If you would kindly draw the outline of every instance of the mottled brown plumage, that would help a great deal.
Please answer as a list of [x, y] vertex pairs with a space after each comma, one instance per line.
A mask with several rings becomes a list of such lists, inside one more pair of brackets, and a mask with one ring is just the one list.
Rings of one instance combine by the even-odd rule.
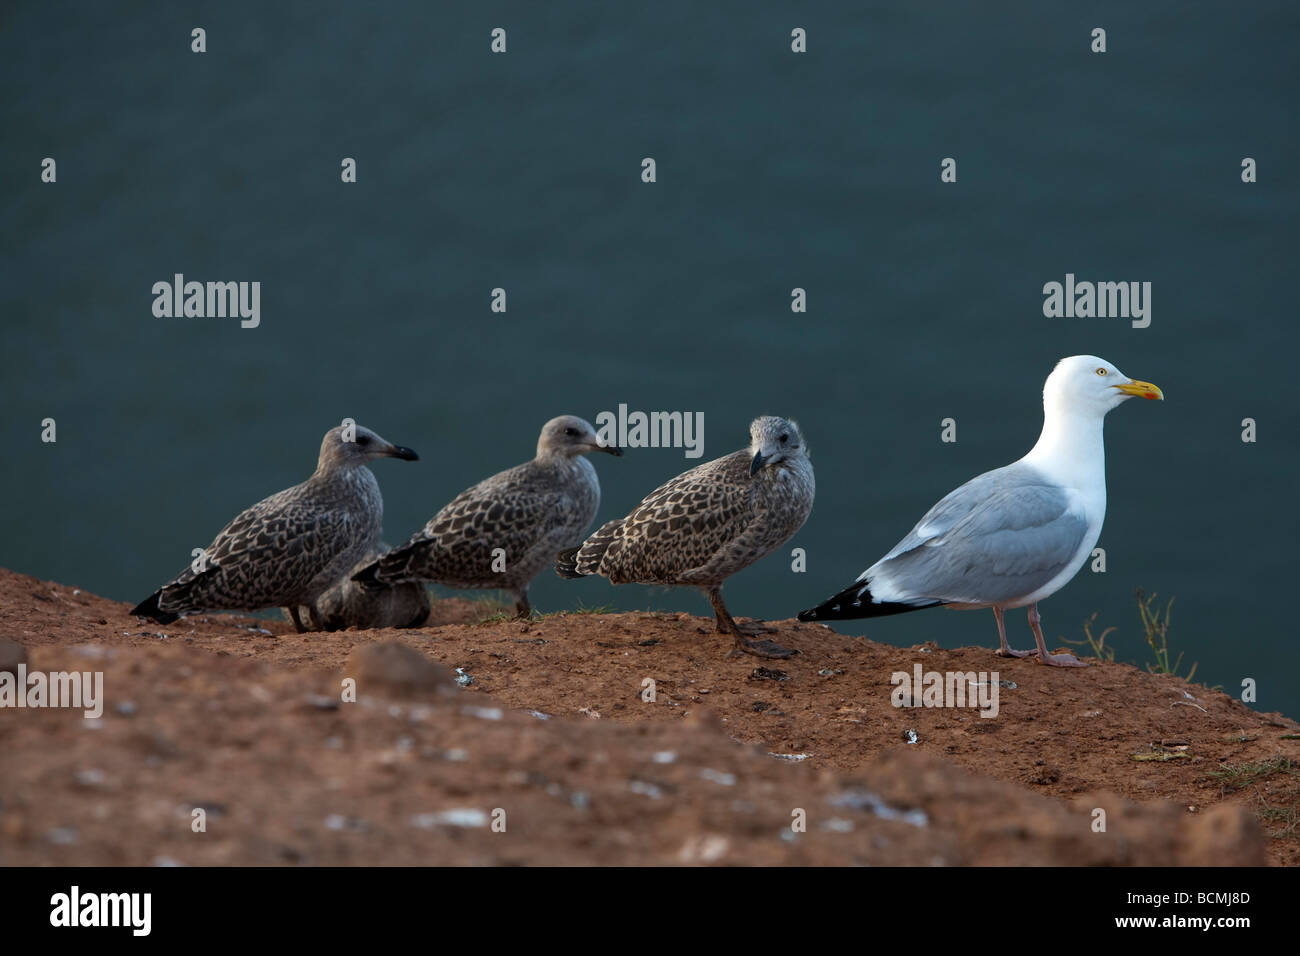
[[278, 606], [289, 609], [299, 630], [305, 630], [296, 613], [299, 605], [310, 605], [377, 543], [382, 523], [382, 499], [376, 479], [365, 464], [378, 457], [418, 458], [412, 450], [391, 444], [362, 425], [333, 427], [322, 440], [316, 471], [306, 481], [266, 498], [239, 514], [220, 532], [197, 561], [139, 605], [132, 612], [166, 624], [187, 613], [205, 610], [254, 610]]
[[485, 479], [457, 496], [406, 542], [352, 577], [364, 586], [373, 587], [411, 581], [431, 581], [457, 588], [506, 590], [514, 596], [518, 615], [525, 616], [531, 612], [527, 591], [532, 578], [554, 561], [559, 551], [577, 544], [595, 516], [601, 497], [596, 471], [584, 454], [595, 450], [620, 455], [619, 449], [601, 445], [591, 424], [574, 416], [560, 416], [546, 423], [540, 435], [535, 459]]
[[792, 652], [771, 643], [747, 641], [721, 601], [721, 586], [725, 579], [778, 548], [804, 524], [812, 508], [815, 489], [814, 475], [801, 434], [794, 423], [775, 417], [763, 417], [752, 422], [750, 447], [696, 467], [655, 489], [627, 517], [606, 523], [578, 548], [561, 554], [556, 571], [566, 578], [600, 574], [615, 584], [631, 583], [697, 586], [704, 590], [713, 605], [719, 631], [734, 634], [738, 649], [763, 656], [788, 656]]

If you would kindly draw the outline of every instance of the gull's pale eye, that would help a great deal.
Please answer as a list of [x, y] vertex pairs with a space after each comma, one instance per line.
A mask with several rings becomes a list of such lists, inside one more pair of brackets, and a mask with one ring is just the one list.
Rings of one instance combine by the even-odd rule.
[[565, 435], [572, 437], [579, 435], [577, 429], [570, 427], [565, 427]]
[[1106, 368], [1096, 368], [1096, 374], [1100, 376], [1104, 376], [1108, 374]]

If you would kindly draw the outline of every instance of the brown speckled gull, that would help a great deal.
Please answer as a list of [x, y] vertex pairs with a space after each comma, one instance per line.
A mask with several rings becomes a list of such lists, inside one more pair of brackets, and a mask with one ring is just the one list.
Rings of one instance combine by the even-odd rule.
[[555, 560], [560, 550], [576, 546], [594, 518], [600, 502], [600, 489], [595, 469], [585, 455], [593, 450], [621, 456], [619, 449], [601, 444], [591, 424], [579, 417], [566, 415], [549, 420], [541, 430], [534, 459], [489, 477], [458, 495], [406, 542], [352, 577], [368, 588], [410, 581], [430, 581], [456, 588], [508, 590], [514, 598], [516, 613], [522, 617], [532, 613], [527, 590], [532, 579]]
[[131, 611], [166, 625], [181, 615], [204, 610], [256, 610], [276, 606], [287, 608], [299, 632], [305, 630], [297, 609], [316, 600], [375, 546], [381, 531], [383, 507], [378, 483], [366, 463], [383, 456], [417, 461], [414, 451], [394, 445], [359, 424], [331, 428], [322, 439], [316, 471], [305, 481], [266, 498], [241, 513], [220, 532], [206, 550], [200, 570], [193, 564]]
[[750, 426], [751, 446], [687, 471], [651, 492], [628, 517], [608, 522], [578, 548], [562, 553], [555, 568], [563, 578], [600, 574], [615, 584], [630, 583], [697, 586], [709, 596], [719, 632], [733, 634], [737, 650], [765, 657], [787, 657], [796, 652], [769, 641], [749, 641], [722, 603], [721, 586], [727, 578], [775, 550], [801, 528], [811, 512], [815, 490], [814, 474], [805, 443], [796, 423], [771, 416], [756, 419]]

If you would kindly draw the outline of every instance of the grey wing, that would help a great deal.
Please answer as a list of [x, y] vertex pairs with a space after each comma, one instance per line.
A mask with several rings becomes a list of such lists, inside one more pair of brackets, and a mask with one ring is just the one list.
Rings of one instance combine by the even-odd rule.
[[872, 584], [874, 594], [890, 588], [897, 596], [957, 603], [995, 604], [1032, 594], [1062, 572], [1078, 554], [1089, 526], [1082, 506], [1069, 491], [1012, 465], [976, 478], [952, 492], [927, 513], [907, 537], [861, 577]]
[[600, 549], [599, 571], [614, 583], [641, 582], [673, 583], [708, 564], [720, 550], [741, 536], [755, 516], [753, 504], [754, 483], [749, 478], [749, 455], [742, 451], [708, 463], [677, 476], [647, 495], [636, 509], [620, 522], [609, 522], [583, 548], [578, 560], [584, 561], [590, 549]]

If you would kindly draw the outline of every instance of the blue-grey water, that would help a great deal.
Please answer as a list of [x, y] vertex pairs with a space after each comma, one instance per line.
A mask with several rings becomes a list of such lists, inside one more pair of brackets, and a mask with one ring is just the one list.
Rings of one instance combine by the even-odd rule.
[[[1085, 572], [1042, 606], [1048, 638], [1076, 637], [1093, 611], [1124, 659], [1145, 661], [1133, 589], [1175, 597], [1171, 642], [1204, 681], [1238, 693], [1244, 677], [1258, 681], [1259, 707], [1300, 713], [1292, 603], [1297, 568], [1296, 445], [1297, 61], [1300, 9], [1294, 2], [1053, 4], [501, 3], [7, 3], [0, 11], [4, 504], [0, 517], [0, 565], [134, 602], [168, 579], [239, 509], [310, 474], [321, 434], [347, 415], [422, 453], [420, 463], [378, 462], [389, 541], [401, 540], [466, 485], [531, 456], [540, 423], [554, 414], [629, 409], [703, 411], [706, 458], [740, 448], [757, 413], [798, 418], [812, 446], [819, 492], [811, 519], [786, 549], [733, 578], [725, 592], [737, 615], [784, 618], [838, 590], [890, 547], [937, 498], [974, 474], [1021, 456], [1038, 436], [1041, 382], [1061, 355], [1091, 352], [1165, 388], [1165, 403], [1128, 402], [1108, 418], [1107, 572]], [[1151, 281], [1151, 326], [1137, 330], [1124, 318], [1045, 318], [1042, 287], [1070, 273], [1085, 281]], [[173, 277], [261, 282], [261, 321], [154, 317], [152, 286]], [[543, 612], [581, 604], [708, 611], [699, 593], [561, 580], [546, 573], [532, 591]], [[879, 641], [996, 645], [992, 614], [927, 612], [846, 626]], [[598, 456], [605, 521], [693, 462], [676, 449], [638, 449], [619, 460]], [[1032, 645], [1022, 611], [1009, 616], [1014, 645]], [[791, 547], [807, 549], [807, 573], [791, 572]], [[1107, 29], [1107, 53], [1090, 52], [1092, 28]], [[490, 52], [492, 28], [507, 29], [507, 53]], [[942, 158], [957, 159], [957, 183], [940, 182]], [[342, 158], [356, 158], [357, 183], [340, 182]], [[206, 29], [207, 53], [191, 53], [191, 28]], [[958, 442], [940, 442], [940, 421], [955, 418]], [[792, 28], [807, 30], [807, 53], [790, 51]], [[1242, 158], [1257, 160], [1258, 182], [1242, 183]], [[807, 313], [790, 311], [793, 288], [807, 290]], [[642, 158], [655, 158], [657, 182], [642, 183]], [[43, 158], [56, 159], [57, 182], [41, 182]], [[1257, 421], [1257, 442], [1241, 441], [1243, 418]], [[507, 312], [489, 309], [496, 287], [507, 290]], [[57, 442], [41, 442], [43, 419], [56, 420]]]

